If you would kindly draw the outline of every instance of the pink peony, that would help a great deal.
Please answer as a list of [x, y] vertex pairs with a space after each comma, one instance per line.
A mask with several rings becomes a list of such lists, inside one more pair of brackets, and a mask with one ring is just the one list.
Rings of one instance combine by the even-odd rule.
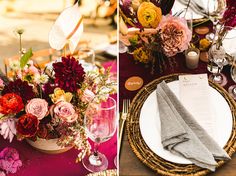
[[182, 18], [176, 17], [174, 17], [170, 15], [166, 16], [163, 16], [158, 28], [160, 30], [160, 34], [161, 42], [162, 49], [165, 55], [169, 57], [173, 56], [180, 52], [182, 52], [188, 48], [188, 45], [191, 40], [192, 36], [192, 33], [190, 29], [188, 28], [186, 20]]
[[64, 101], [61, 101], [51, 107], [50, 110], [50, 112], [52, 116], [53, 117], [61, 119], [63, 122], [67, 122], [70, 123], [75, 121], [78, 117], [78, 115], [75, 110], [72, 104]]
[[89, 89], [85, 89], [85, 91], [84, 91], [82, 96], [81, 99], [82, 101], [87, 103], [93, 100], [95, 96], [95, 94], [91, 91]]
[[4, 148], [0, 153], [0, 169], [5, 170], [7, 174], [10, 173], [16, 173], [16, 172], [19, 168], [20, 167], [22, 166], [22, 161], [20, 160], [18, 151], [16, 149], [7, 147], [8, 148]]
[[32, 99], [28, 102], [28, 103], [25, 108], [26, 113], [29, 113], [35, 116], [40, 120], [44, 118], [46, 115], [47, 117], [48, 111], [48, 103], [43, 99], [38, 98], [34, 98]]

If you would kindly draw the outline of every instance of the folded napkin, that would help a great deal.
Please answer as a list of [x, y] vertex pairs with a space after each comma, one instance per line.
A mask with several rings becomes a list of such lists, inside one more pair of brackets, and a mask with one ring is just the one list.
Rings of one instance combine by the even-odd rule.
[[[207, 8], [203, 2], [201, 1], [203, 0], [193, 0], [195, 1], [190, 1], [189, 8], [194, 12], [197, 14], [207, 17], [208, 17]], [[187, 6], [189, 2], [189, 0], [178, 0], [178, 2], [179, 2], [187, 7]]]
[[179, 155], [188, 159], [198, 166], [214, 171], [217, 165], [215, 159], [224, 160], [229, 160], [230, 158], [228, 155], [207, 133], [196, 121], [192, 116], [184, 107], [180, 102], [175, 95], [169, 88], [164, 81], [157, 85], [157, 100], [159, 109], [161, 125], [161, 139], [163, 147], [173, 153]]

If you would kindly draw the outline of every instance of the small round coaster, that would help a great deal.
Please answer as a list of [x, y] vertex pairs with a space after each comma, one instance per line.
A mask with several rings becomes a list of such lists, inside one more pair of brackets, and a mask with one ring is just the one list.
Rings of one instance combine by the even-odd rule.
[[236, 86], [236, 85], [233, 85], [229, 87], [228, 91], [230, 95], [234, 98], [235, 101], [236, 99], [236, 91], [235, 93], [236, 89], [235, 90]]
[[222, 81], [220, 82], [214, 81], [213, 79], [213, 75], [212, 73], [209, 77], [209, 81], [210, 80], [215, 83], [223, 87], [227, 84], [227, 79], [225, 75], [221, 73], [222, 79]]
[[201, 52], [200, 53], [200, 60], [207, 63], [208, 61], [208, 52], [207, 51], [203, 51]]
[[199, 26], [201, 27], [196, 27], [194, 30], [197, 34], [204, 35], [208, 33], [209, 33], [209, 28], [205, 26]]

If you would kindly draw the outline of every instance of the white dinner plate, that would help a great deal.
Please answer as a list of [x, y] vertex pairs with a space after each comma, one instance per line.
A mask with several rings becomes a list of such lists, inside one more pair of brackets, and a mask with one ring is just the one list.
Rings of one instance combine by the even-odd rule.
[[[157, 102], [156, 97], [156, 93], [154, 90], [148, 97], [144, 103], [141, 109], [140, 117], [139, 121], [141, 134], [144, 140], [147, 145], [155, 154], [164, 159], [171, 162], [182, 164], [191, 164], [192, 162], [182, 157], [175, 155], [164, 149], [161, 143], [160, 127], [160, 120]], [[211, 103], [215, 112], [216, 123], [215, 130], [218, 131], [217, 135], [217, 139], [214, 140], [223, 148], [227, 142], [231, 135], [232, 129], [232, 116], [230, 108], [227, 102], [223, 96], [215, 89], [209, 86], [210, 92]], [[167, 84], [170, 88], [176, 95], [179, 99], [179, 81], [174, 81]]]

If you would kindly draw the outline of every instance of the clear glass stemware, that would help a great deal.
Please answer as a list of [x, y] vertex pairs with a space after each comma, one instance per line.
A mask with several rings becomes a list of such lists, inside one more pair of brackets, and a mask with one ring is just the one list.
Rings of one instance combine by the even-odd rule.
[[226, 0], [208, 0], [207, 9], [208, 7], [208, 16], [211, 21], [212, 21], [213, 25], [213, 32], [206, 35], [206, 38], [210, 40], [211, 41], [213, 41], [215, 37], [216, 39], [215, 33], [217, 24], [218, 24], [220, 19], [222, 18], [224, 13], [226, 9]]
[[78, 54], [80, 62], [86, 71], [88, 70], [92, 70], [96, 67], [95, 64], [95, 54], [94, 50], [88, 47], [81, 47], [83, 48], [79, 48]]
[[[232, 80], [236, 83], [236, 64], [235, 66], [236, 62], [234, 59], [234, 63], [231, 68], [230, 71], [231, 76]], [[231, 96], [236, 100], [236, 85], [233, 85], [229, 87], [228, 91]]]
[[107, 169], [108, 165], [108, 161], [105, 155], [99, 152], [98, 149], [100, 144], [107, 141], [114, 135], [117, 125], [116, 107], [116, 103], [114, 99], [110, 97], [105, 101], [100, 103], [92, 102], [89, 105], [87, 110], [85, 114], [85, 127], [86, 133], [90, 139], [94, 142], [94, 147], [93, 151], [90, 155], [85, 157], [82, 161], [83, 164], [86, 169], [92, 172], [97, 172], [102, 171]]
[[221, 72], [224, 66], [228, 64], [228, 62], [226, 56], [224, 47], [218, 43], [214, 43], [211, 47], [209, 51], [208, 52], [209, 56], [209, 60], [213, 63], [210, 64], [216, 64], [217, 68], [217, 72], [213, 72], [213, 74], [209, 76], [209, 79], [213, 81], [213, 82], [218, 84], [222, 86], [223, 86], [227, 83], [227, 79], [226, 78]]

